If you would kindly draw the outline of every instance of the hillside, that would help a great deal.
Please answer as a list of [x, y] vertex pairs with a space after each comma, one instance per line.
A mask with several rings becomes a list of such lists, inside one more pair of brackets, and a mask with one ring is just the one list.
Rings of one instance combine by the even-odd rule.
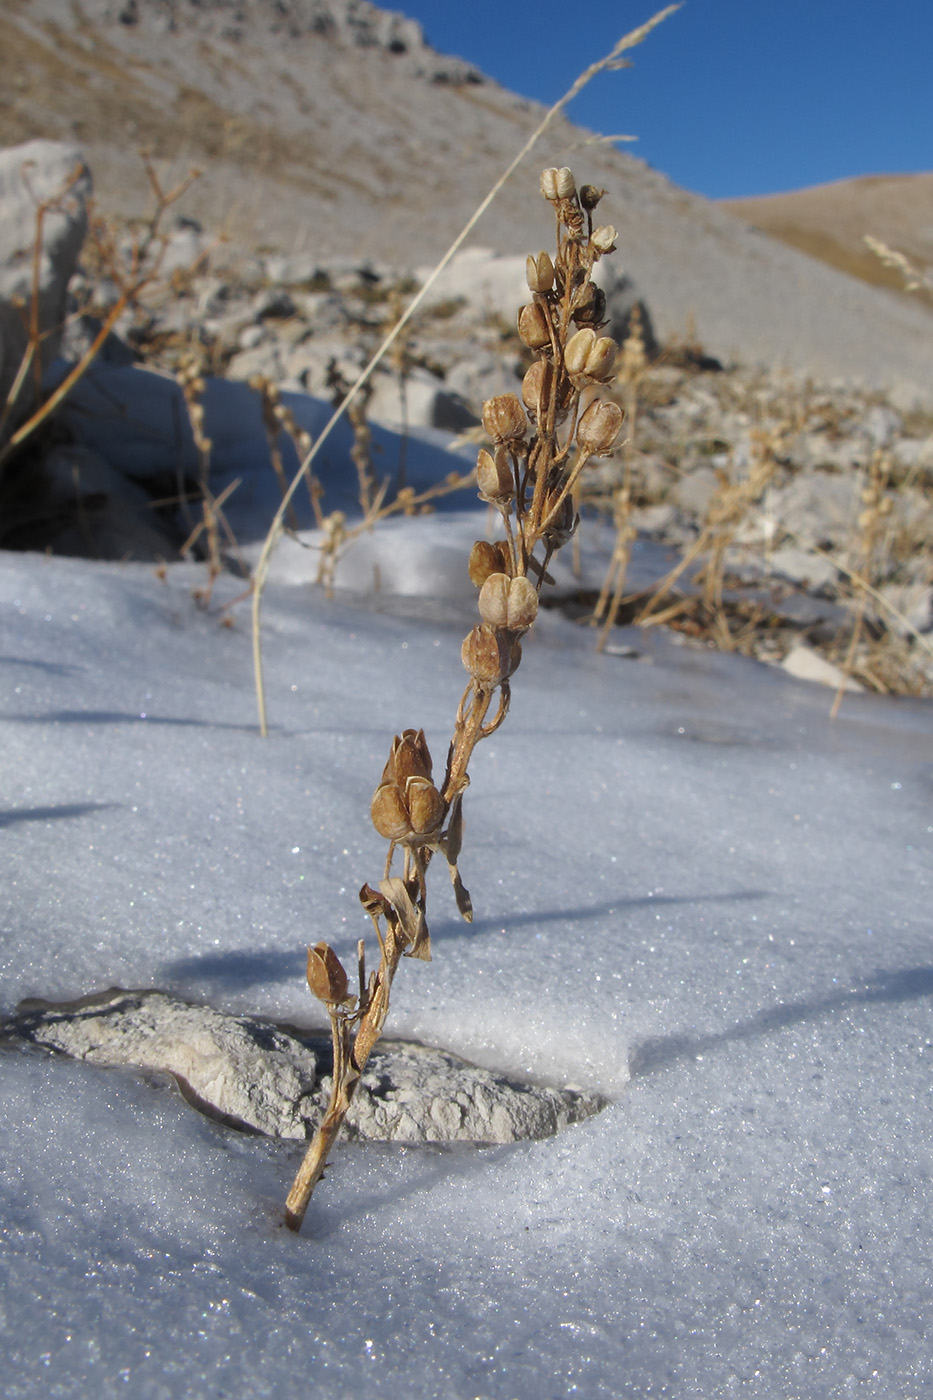
[[[311, 252], [323, 258], [368, 258], [400, 268], [419, 266], [439, 256], [539, 118], [540, 109], [425, 45], [419, 25], [356, 0], [206, 0], [74, 0], [65, 11], [58, 0], [11, 0], [0, 17], [0, 84], [15, 97], [0, 112], [0, 142], [13, 143], [38, 135], [78, 140], [94, 173], [101, 206], [122, 215], [141, 208], [148, 192], [137, 149], [146, 145], [178, 175], [195, 163], [204, 171], [184, 208], [212, 230], [224, 229], [240, 246]], [[573, 163], [582, 177], [607, 187], [606, 215], [619, 228], [622, 257], [644, 294], [661, 337], [694, 333], [719, 358], [847, 378], [896, 391], [905, 401], [928, 397], [933, 378], [930, 311], [853, 280], [753, 230], [710, 202], [685, 192], [626, 153], [588, 142], [588, 134], [561, 121], [538, 147], [475, 232], [474, 242], [509, 253], [541, 242], [536, 172], [542, 164]]]
[[897, 272], [885, 267], [863, 241], [868, 233], [906, 255], [920, 269], [933, 267], [933, 173], [896, 175], [871, 175], [763, 197], [724, 201], [721, 206], [770, 236], [869, 284], [901, 290], [904, 282]]

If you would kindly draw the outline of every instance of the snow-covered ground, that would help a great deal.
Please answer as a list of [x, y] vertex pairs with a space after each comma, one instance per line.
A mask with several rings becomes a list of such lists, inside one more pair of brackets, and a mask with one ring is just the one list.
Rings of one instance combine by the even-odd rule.
[[[389, 1028], [496, 1068], [601, 1089], [614, 1101], [601, 1115], [551, 1141], [487, 1150], [350, 1147], [339, 1150], [298, 1238], [281, 1228], [282, 1205], [302, 1148], [235, 1133], [199, 1117], [167, 1083], [9, 1048], [0, 1053], [2, 1123], [0, 1355], [4, 1396], [384, 1396], [556, 1400], [560, 1397], [933, 1397], [933, 1355], [926, 1331], [931, 1295], [933, 1131], [930, 910], [933, 833], [933, 712], [928, 702], [850, 695], [831, 724], [831, 693], [745, 659], [677, 646], [659, 633], [619, 634], [639, 655], [595, 653], [592, 633], [546, 610], [526, 644], [507, 725], [476, 752], [461, 869], [477, 912], [471, 928], [458, 919], [446, 876], [432, 870], [433, 964], [405, 963], [396, 982]], [[367, 815], [393, 732], [420, 725], [442, 758], [463, 682], [459, 645], [473, 618], [463, 547], [486, 527], [483, 512], [389, 523], [351, 557], [344, 581], [368, 587], [376, 550], [383, 593], [325, 601], [284, 546], [263, 608], [271, 736], [258, 737], [245, 606], [230, 629], [191, 601], [198, 569], [0, 556], [3, 637], [0, 1011], [29, 996], [68, 999], [111, 986], [164, 988], [219, 1007], [309, 1024], [316, 1015], [303, 979], [304, 944], [326, 938], [347, 956], [368, 927], [355, 891], [380, 875], [385, 850]]]

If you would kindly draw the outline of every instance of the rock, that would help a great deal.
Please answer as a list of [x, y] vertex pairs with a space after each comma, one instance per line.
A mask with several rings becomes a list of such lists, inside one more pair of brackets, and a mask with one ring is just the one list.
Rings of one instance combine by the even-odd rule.
[[[5, 403], [26, 351], [28, 336], [16, 299], [28, 310], [31, 301], [33, 256], [37, 233], [37, 209], [39, 202], [49, 202], [42, 226], [42, 242], [39, 275], [39, 327], [45, 337], [40, 351], [44, 368], [54, 359], [65, 314], [68, 282], [74, 271], [87, 228], [87, 202], [91, 187], [90, 176], [76, 147], [45, 140], [36, 140], [0, 151], [0, 404]], [[7, 431], [27, 417], [34, 403], [33, 376], [27, 376]]]
[[199, 1108], [236, 1125], [271, 1136], [304, 1138], [307, 1118], [312, 1109], [307, 1097], [317, 1084], [317, 1062], [313, 1052], [273, 1026], [182, 1002], [157, 992], [111, 992], [88, 1003], [21, 1011], [12, 1026], [17, 1038], [99, 1065], [125, 1065], [173, 1074], [187, 1099]]
[[[34, 547], [51, 547], [54, 552], [75, 557], [145, 561], [177, 558], [179, 538], [162, 524], [152, 505], [151, 495], [91, 449], [77, 444], [55, 445], [42, 459], [35, 471], [35, 486], [39, 497], [34, 507], [41, 523], [41, 532], [35, 541], [23, 540]], [[166, 481], [166, 494], [174, 490], [170, 477]]]
[[[526, 255], [502, 255], [480, 247], [463, 249], [452, 260], [433, 286], [424, 304], [429, 307], [461, 299], [484, 317], [516, 317], [520, 307], [532, 300], [526, 277]], [[607, 325], [604, 333], [611, 335], [621, 344], [628, 333], [631, 314], [637, 304], [641, 314], [641, 326], [649, 357], [658, 352], [649, 312], [630, 277], [614, 268], [611, 258], [598, 263], [593, 280], [605, 291], [607, 303]], [[419, 282], [424, 283], [433, 269], [426, 267], [415, 273]]]
[[480, 420], [466, 401], [457, 394], [450, 392], [437, 378], [424, 371], [416, 370], [407, 376], [403, 386], [395, 374], [377, 374], [374, 378], [374, 391], [367, 407], [367, 415], [374, 421], [397, 427], [431, 427], [457, 433], [475, 424]]
[[812, 648], [803, 643], [799, 643], [791, 649], [782, 663], [783, 669], [796, 678], [818, 683], [837, 689], [841, 686], [844, 690], [852, 692], [864, 692], [864, 687]]
[[[301, 1037], [265, 1021], [186, 1003], [163, 993], [112, 991], [81, 1002], [58, 1006], [26, 1002], [1, 1029], [6, 1039], [55, 1050], [97, 1065], [126, 1065], [173, 1074], [187, 1100], [207, 1115], [270, 1136], [295, 1139], [310, 1136], [324, 1112], [329, 1095], [330, 1035]], [[501, 1143], [548, 1136], [601, 1110], [605, 1102], [595, 1093], [525, 1084], [470, 1065], [454, 1055], [411, 1042], [383, 1041], [373, 1053], [345, 1125], [349, 1138], [367, 1141]]]

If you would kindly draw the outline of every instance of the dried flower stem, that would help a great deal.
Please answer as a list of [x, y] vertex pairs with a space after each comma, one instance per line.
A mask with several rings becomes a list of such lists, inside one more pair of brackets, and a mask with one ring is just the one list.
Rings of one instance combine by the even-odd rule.
[[260, 732], [265, 736], [268, 732], [261, 648], [261, 602], [273, 551], [283, 530], [283, 524], [289, 503], [301, 479], [353, 400], [367, 382], [376, 368], [400, 336], [440, 276], [503, 187], [555, 118], [599, 72], [619, 69], [628, 63], [621, 55], [641, 43], [655, 27], [680, 8], [681, 0], [666, 6], [645, 23], [623, 36], [609, 53], [586, 69], [559, 100], [549, 109], [503, 173], [491, 188], [371, 358], [325, 426], [302, 463], [278, 509], [267, 534], [255, 570], [253, 596], [252, 629], [253, 659]]
[[[402, 956], [430, 960], [430, 938], [426, 917], [426, 872], [436, 852], [446, 858], [460, 914], [470, 922], [473, 908], [457, 869], [463, 832], [462, 796], [469, 783], [469, 764], [476, 745], [497, 730], [509, 710], [510, 678], [521, 663], [521, 640], [533, 625], [550, 558], [573, 535], [577, 522], [572, 492], [587, 462], [614, 449], [624, 416], [616, 403], [594, 399], [581, 414], [581, 395], [611, 378], [618, 349], [614, 341], [601, 335], [606, 299], [590, 279], [597, 260], [614, 249], [615, 230], [593, 224], [593, 213], [604, 192], [587, 185], [578, 191], [569, 168], [543, 171], [540, 190], [555, 211], [557, 230], [555, 259], [543, 252], [527, 260], [528, 284], [533, 300], [519, 312], [519, 334], [537, 356], [522, 384], [522, 401], [514, 394], [497, 395], [483, 405], [483, 423], [493, 450], [480, 450], [476, 470], [480, 497], [500, 513], [506, 538], [493, 542], [477, 541], [470, 552], [469, 574], [477, 589], [480, 620], [463, 642], [461, 657], [470, 678], [459, 705], [443, 781], [435, 787], [432, 760], [423, 731], [409, 728], [395, 738], [370, 808], [374, 827], [389, 843], [384, 876], [377, 889], [364, 884], [359, 898], [373, 922], [380, 951], [379, 968], [367, 983], [363, 948], [359, 953], [359, 994], [348, 995], [348, 977], [333, 950], [324, 942], [307, 952], [310, 990], [329, 1009], [334, 1045], [334, 1071], [329, 1108], [309, 1147], [286, 1203], [286, 1225], [297, 1231], [387, 1015], [392, 982]], [[397, 848], [403, 851], [402, 876], [391, 875]]]

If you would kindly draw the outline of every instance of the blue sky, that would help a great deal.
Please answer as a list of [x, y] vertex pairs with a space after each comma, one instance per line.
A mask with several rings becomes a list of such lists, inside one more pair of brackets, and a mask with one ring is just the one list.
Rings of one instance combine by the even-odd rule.
[[[858, 175], [933, 170], [933, 0], [689, 0], [632, 53], [634, 69], [599, 76], [576, 100], [569, 114], [578, 123], [604, 133], [632, 133], [640, 139], [628, 148], [680, 185], [714, 198], [770, 193]], [[550, 104], [564, 93], [584, 67], [610, 50], [619, 37], [661, 8], [662, 0], [575, 3], [571, 0], [394, 0], [380, 1], [421, 21], [430, 43], [442, 52], [459, 54], [510, 89]]]

